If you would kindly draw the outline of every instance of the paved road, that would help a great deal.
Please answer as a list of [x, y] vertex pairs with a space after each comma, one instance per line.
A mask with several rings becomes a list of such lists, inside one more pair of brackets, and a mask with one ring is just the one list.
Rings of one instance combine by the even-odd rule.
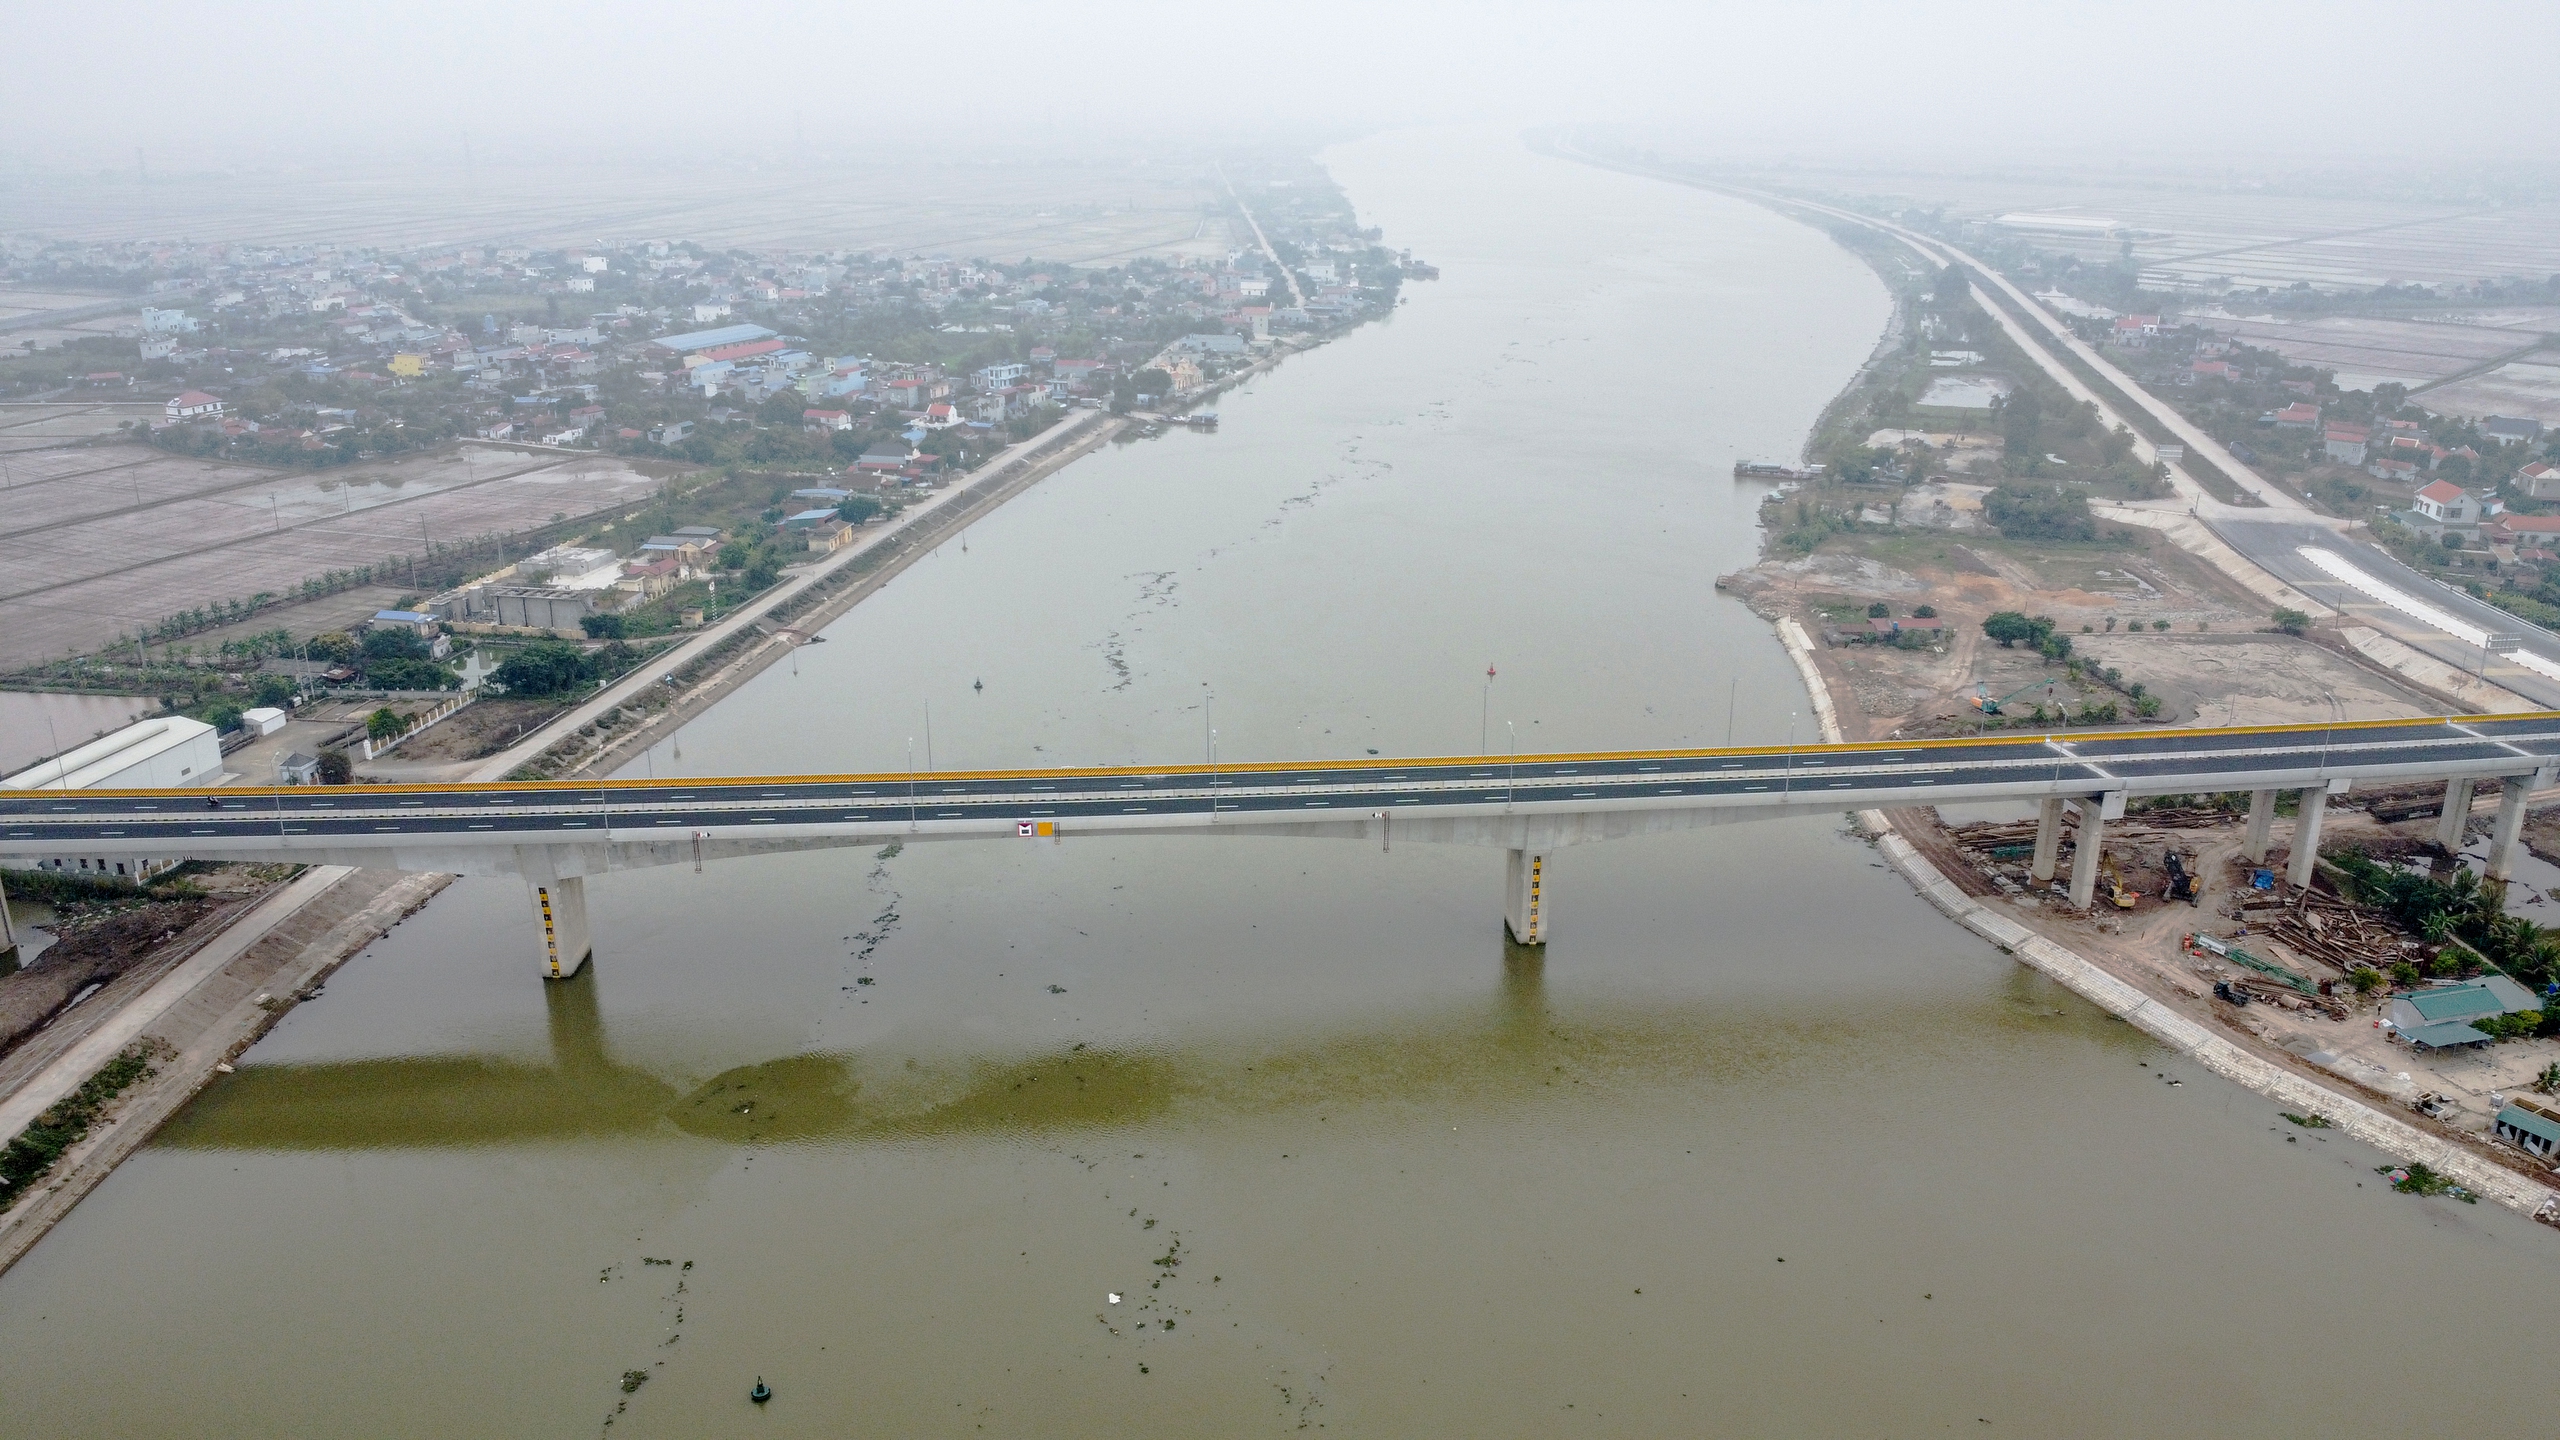
[[[2485, 673], [2485, 679], [2542, 705], [2560, 707], [2560, 637], [2420, 573], [2369, 542], [2347, 540], [2324, 522], [2251, 517], [2267, 513], [2225, 509], [2204, 519], [2213, 532], [2253, 562], [2311, 597], [2469, 674]], [[2332, 555], [2367, 576], [2447, 616], [2470, 633], [2454, 633], [2442, 623], [2379, 600], [2302, 553], [2306, 548]], [[2474, 635], [2516, 636], [2515, 653], [2486, 656]], [[2523, 662], [2518, 655], [2536, 657], [2540, 667]]]
[[89, 842], [124, 853], [302, 844], [393, 848], [427, 838], [470, 846], [682, 839], [696, 832], [729, 836], [888, 833], [908, 826], [947, 833], [1008, 834], [1023, 822], [1086, 830], [1147, 828], [1156, 823], [1301, 825], [1387, 814], [1463, 816], [1745, 807], [1827, 810], [2013, 795], [2200, 792], [2319, 783], [2321, 776], [2371, 781], [2452, 775], [2529, 774], [2560, 762], [2560, 714], [2299, 727], [1558, 756], [1438, 758], [1266, 765], [723, 779], [290, 788], [258, 791], [20, 792], [0, 795], [0, 853], [42, 853]]

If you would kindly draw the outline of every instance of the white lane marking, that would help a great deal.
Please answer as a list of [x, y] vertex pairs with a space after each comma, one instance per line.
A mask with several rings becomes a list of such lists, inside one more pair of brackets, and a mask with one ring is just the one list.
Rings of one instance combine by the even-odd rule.
[[[2489, 632], [2421, 598], [2373, 576], [2334, 552], [2314, 546], [2299, 546], [2296, 553], [2350, 587], [2391, 608], [2472, 646], [2485, 645]], [[2560, 663], [2522, 649], [2507, 653], [2506, 658], [2549, 678], [2560, 679]]]

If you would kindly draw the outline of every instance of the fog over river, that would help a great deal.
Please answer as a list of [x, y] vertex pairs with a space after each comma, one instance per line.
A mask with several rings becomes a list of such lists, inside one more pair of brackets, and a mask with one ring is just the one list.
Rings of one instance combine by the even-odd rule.
[[[1499, 851], [1274, 838], [933, 844], [625, 873], [590, 882], [598, 958], [582, 980], [545, 986], [521, 884], [465, 880], [351, 964], [0, 1282], [0, 1436], [1111, 1436], [1315, 1431], [1372, 1436], [2519, 1434], [2543, 1430], [2556, 1238], [2505, 1212], [2390, 1194], [2364, 1148], [2295, 1127], [1942, 920], [1835, 817], [1568, 849], [1550, 867], [1554, 938], [1542, 962], [1505, 952]], [[1768, 627], [1711, 585], [1754, 557], [1756, 492], [1730, 478], [1737, 456], [1785, 457], [1877, 340], [1889, 303], [1873, 274], [1822, 234], [1744, 204], [1535, 156], [1507, 137], [1400, 132], [1325, 157], [1369, 221], [1444, 270], [1389, 319], [1221, 398], [1222, 429], [1115, 448], [1073, 465], [946, 546], [633, 769], [663, 775], [906, 768], [937, 768], [1164, 759], [1329, 757], [1669, 744], [1783, 740], [1805, 695]]]

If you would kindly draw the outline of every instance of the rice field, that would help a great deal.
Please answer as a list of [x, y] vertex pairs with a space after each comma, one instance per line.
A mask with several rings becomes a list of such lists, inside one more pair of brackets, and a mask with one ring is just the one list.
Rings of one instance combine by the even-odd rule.
[[2183, 316], [2253, 346], [2276, 352], [2291, 361], [2333, 368], [2342, 388], [2368, 389], [2376, 383], [2397, 382], [2414, 388], [2522, 351], [2538, 343], [2539, 332], [2460, 322], [2449, 316], [2412, 319], [2359, 316], [2282, 317], [2230, 315], [2219, 310]]

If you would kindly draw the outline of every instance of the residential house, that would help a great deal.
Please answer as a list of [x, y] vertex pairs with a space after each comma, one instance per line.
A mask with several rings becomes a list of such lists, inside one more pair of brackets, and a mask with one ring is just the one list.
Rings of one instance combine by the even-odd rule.
[[2532, 499], [2560, 498], [2560, 466], [2538, 461], [2526, 465], [2517, 472], [2513, 482], [2520, 493]]
[[2492, 543], [2510, 544], [2520, 548], [2545, 549], [2560, 548], [2560, 516], [2535, 516], [2504, 514], [2483, 526], [2482, 537]]
[[164, 403], [164, 413], [168, 421], [177, 421], [206, 416], [220, 416], [227, 409], [224, 401], [202, 391], [188, 390]]
[[2361, 466], [2366, 462], [2369, 433], [2364, 427], [2334, 422], [2324, 431], [2324, 455], [2329, 461], [2352, 466]]
[[803, 428], [819, 431], [849, 431], [852, 427], [852, 418], [849, 412], [841, 410], [812, 408], [803, 410]]
[[902, 469], [916, 453], [912, 445], [901, 439], [874, 441], [850, 468], [851, 472], [874, 471], [896, 471]]
[[2270, 418], [2277, 427], [2292, 429], [2311, 429], [2320, 424], [2320, 411], [2316, 405], [2298, 402], [2273, 413]]
[[824, 522], [804, 528], [802, 532], [807, 549], [813, 552], [831, 552], [840, 550], [853, 543], [859, 534], [858, 528], [829, 512], [830, 518]]
[[2219, 380], [2236, 384], [2241, 377], [2237, 369], [2228, 362], [2219, 360], [2197, 361], [2191, 365], [2188, 377], [2189, 384], [2199, 380]]
[[2500, 443], [2530, 444], [2540, 438], [2544, 428], [2540, 423], [2530, 419], [2498, 416], [2487, 416], [2480, 423], [2480, 430], [2487, 439]]
[[792, 514], [783, 521], [785, 530], [807, 530], [837, 518], [834, 508], [830, 506], [810, 509]]
[[928, 405], [920, 423], [928, 429], [947, 429], [962, 423], [963, 418], [952, 404], [945, 402], [938, 402]]
[[694, 421], [676, 421], [663, 423], [653, 427], [647, 433], [646, 438], [653, 443], [665, 446], [673, 446], [691, 435], [694, 429]]
[[971, 374], [974, 388], [982, 392], [998, 392], [1016, 383], [1029, 373], [1029, 367], [1019, 362], [985, 366]]
[[[2439, 523], [2450, 526], [2470, 526], [2481, 518], [2481, 504], [2475, 497], [2449, 481], [2440, 480], [2427, 485], [2416, 493], [2412, 503], [2413, 511]], [[2383, 466], [2395, 467], [2395, 474], [2415, 475], [2415, 466], [2403, 461], [2382, 460], [2375, 462], [2374, 471], [2380, 478], [2395, 478], [2381, 473]]]
[[1242, 336], [1220, 333], [1198, 333], [1184, 336], [1179, 343], [1183, 348], [1205, 354], [1240, 355], [1246, 351], [1246, 343]]

